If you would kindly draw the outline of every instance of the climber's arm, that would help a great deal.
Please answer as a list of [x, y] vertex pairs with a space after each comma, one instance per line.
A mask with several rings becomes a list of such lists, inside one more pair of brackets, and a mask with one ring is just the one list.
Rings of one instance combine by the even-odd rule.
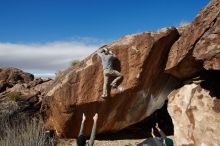
[[109, 51], [110, 54], [115, 58], [116, 58], [116, 55], [111, 51]]
[[79, 133], [78, 136], [79, 136], [83, 134], [84, 125], [86, 118], [83, 112], [82, 120]]
[[102, 61], [104, 58], [104, 54], [102, 53], [97, 53], [98, 55], [101, 59]]
[[104, 54], [104, 49], [100, 49], [102, 50], [97, 51], [98, 57], [99, 55], [102, 59], [104, 56], [103, 52]]
[[159, 128], [158, 123], [156, 123], [156, 126], [155, 126], [160, 134], [162, 139], [165, 140], [166, 138], [166, 136], [164, 132]]
[[151, 130], [151, 134], [153, 138], [155, 138], [154, 131], [153, 127]]
[[160, 132], [159, 130], [160, 136], [161, 134], [162, 139], [166, 139], [166, 137], [165, 133], [161, 130]]
[[95, 138], [96, 132], [96, 128], [98, 116], [97, 112], [93, 118], [94, 121], [92, 130], [89, 142], [89, 146], [93, 146]]

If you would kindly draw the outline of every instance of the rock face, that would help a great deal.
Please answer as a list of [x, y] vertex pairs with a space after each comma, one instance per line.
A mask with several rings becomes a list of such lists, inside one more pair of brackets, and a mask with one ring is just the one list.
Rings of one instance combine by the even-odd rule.
[[175, 144], [173, 145], [180, 146], [218, 146], [220, 143], [219, 134], [220, 136], [220, 99], [211, 96], [209, 91], [196, 84], [188, 84], [177, 90], [172, 92], [169, 96], [168, 110], [172, 118], [174, 126], [174, 138]]
[[99, 113], [97, 132], [100, 133], [119, 130], [142, 120], [151, 114], [157, 109], [161, 108], [166, 98], [166, 96], [175, 84], [170, 84], [172, 81], [169, 76], [163, 73], [169, 49], [174, 42], [178, 39], [179, 35], [175, 28], [168, 28], [153, 32], [147, 32], [126, 36], [106, 46], [114, 53], [115, 53], [119, 60], [115, 62], [116, 68], [123, 74], [124, 78], [118, 89], [113, 89], [111, 92], [111, 98], [104, 100], [101, 98], [102, 92], [103, 80], [102, 65], [100, 59], [96, 53], [92, 54], [78, 65], [68, 69], [56, 78], [55, 81], [47, 95], [48, 97], [44, 103], [44, 107], [48, 118], [45, 125], [48, 128], [55, 129], [64, 137], [72, 137], [77, 136], [80, 125], [82, 113], [85, 113], [87, 120], [85, 124], [85, 135], [90, 135], [92, 124], [92, 117], [95, 113]]
[[220, 70], [220, 8], [220, 0], [212, 0], [197, 16], [193, 22], [182, 33], [181, 37], [175, 43], [172, 47], [170, 51], [169, 56], [166, 67], [166, 72], [171, 74], [180, 79], [184, 79], [189, 78], [196, 74], [204, 68], [208, 70], [214, 69], [215, 70]]
[[0, 84], [2, 88], [1, 87], [0, 98], [0, 116], [10, 116], [10, 118], [12, 118], [18, 116], [25, 115], [25, 111], [29, 115], [33, 114], [38, 113], [41, 107], [41, 102], [45, 95], [47, 91], [47, 88], [52, 84], [53, 80], [49, 79], [34, 78], [34, 75], [30, 74], [31, 73], [26, 73], [21, 70], [14, 68], [0, 68]]
[[34, 76], [32, 74], [24, 72], [21, 70], [14, 68], [0, 68], [0, 93], [6, 90], [6, 88], [8, 88], [12, 87], [16, 84], [19, 83], [27, 83], [33, 80], [34, 80]]
[[[165, 28], [155, 32], [146, 32], [132, 35], [128, 35], [106, 46], [119, 58], [114, 63], [116, 69], [121, 72], [124, 78], [117, 89], [112, 89], [111, 93], [111, 97], [105, 100], [101, 98], [103, 83], [103, 73], [101, 61], [96, 52], [92, 54], [78, 64], [58, 74], [55, 81], [50, 80], [36, 79], [32, 75], [13, 68], [0, 68], [0, 115], [9, 109], [8, 106], [17, 107], [21, 111], [33, 109], [35, 113], [41, 108], [45, 117], [45, 128], [56, 130], [60, 137], [76, 137], [80, 127], [81, 117], [84, 112], [87, 118], [84, 129], [84, 134], [88, 136], [90, 134], [93, 122], [92, 118], [95, 113], [99, 114], [97, 129], [97, 133], [114, 132], [137, 123], [150, 116], [153, 112], [162, 107], [169, 93], [173, 91], [168, 98], [168, 109], [173, 121], [174, 127], [174, 141], [176, 146], [216, 146], [220, 145], [219, 134], [220, 136], [220, 70], [220, 0], [212, 0], [197, 16], [195, 20], [190, 24], [177, 28]], [[15, 98], [15, 102], [7, 99], [8, 93], [16, 93], [18, 92], [22, 93], [22, 98]], [[177, 78], [180, 81], [176, 81], [173, 77]]]
[[176, 146], [215, 146], [220, 145], [219, 134], [220, 136], [220, 111], [219, 107], [220, 103], [220, 83], [220, 43], [220, 0], [212, 0], [197, 16], [191, 24], [184, 29], [180, 37], [171, 48], [166, 66], [166, 72], [182, 80], [186, 85], [171, 93], [168, 98], [169, 100], [168, 109], [174, 124], [174, 138]]
[[48, 78], [48, 79], [37, 78], [32, 81], [28, 83], [23, 83], [17, 84], [11, 88], [6, 91], [9, 92], [19, 92], [25, 97], [31, 97], [32, 95], [41, 94], [46, 94], [47, 90], [48, 87], [52, 84], [53, 80]]

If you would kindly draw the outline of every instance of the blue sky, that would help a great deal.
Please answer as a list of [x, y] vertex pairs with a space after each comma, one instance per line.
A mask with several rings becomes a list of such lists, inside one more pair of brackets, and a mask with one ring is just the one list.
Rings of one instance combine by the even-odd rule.
[[[96, 49], [102, 44], [106, 42], [110, 42], [124, 35], [151, 30], [156, 30], [164, 27], [173, 26], [177, 26], [181, 23], [187, 22], [191, 22], [199, 11], [208, 3], [208, 0], [0, 0], [0, 48], [7, 48], [7, 45], [14, 45], [14, 49], [22, 48], [23, 46], [28, 48], [28, 45], [32, 45], [32, 49], [38, 49], [38, 46], [44, 47], [52, 44], [60, 42], [64, 44], [68, 43], [72, 44], [68, 47], [71, 51], [71, 45], [79, 44], [84, 47], [88, 47], [88, 51], [84, 48], [85, 52], [72, 57], [71, 59], [81, 59]], [[8, 63], [4, 59], [4, 64], [0, 62], [0, 66], [13, 66], [33, 72], [54, 72], [57, 70], [66, 68], [67, 66], [59, 66], [58, 64], [55, 70], [55, 64], [53, 70], [49, 69], [29, 68], [22, 64], [22, 60], [20, 65], [12, 62]], [[73, 48], [73, 54], [77, 52], [77, 48]], [[69, 59], [61, 61], [68, 64]], [[64, 47], [59, 50], [65, 51]], [[11, 54], [4, 54], [9, 56]], [[20, 55], [20, 61], [22, 58]], [[17, 47], [16, 45], [21, 45]]]

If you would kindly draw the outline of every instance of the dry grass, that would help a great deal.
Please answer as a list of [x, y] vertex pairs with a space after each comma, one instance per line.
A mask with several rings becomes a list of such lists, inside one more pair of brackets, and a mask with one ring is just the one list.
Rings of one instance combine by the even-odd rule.
[[15, 101], [19, 100], [21, 97], [22, 96], [20, 92], [11, 92], [6, 95], [10, 100]]
[[54, 141], [50, 141], [48, 137], [45, 133], [43, 128], [42, 127], [43, 123], [39, 120], [35, 119], [29, 120], [31, 119], [18, 119], [20, 118], [14, 119], [13, 117], [13, 121], [8, 115], [1, 115], [0, 124], [0, 146], [53, 146], [55, 142]]
[[80, 63], [80, 60], [74, 60], [71, 62], [71, 66], [74, 66]]

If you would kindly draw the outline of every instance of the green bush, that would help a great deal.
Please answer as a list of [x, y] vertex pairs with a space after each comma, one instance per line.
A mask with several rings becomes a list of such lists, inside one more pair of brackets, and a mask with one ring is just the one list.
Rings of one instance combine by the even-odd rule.
[[21, 99], [22, 95], [20, 92], [11, 92], [6, 95], [9, 99], [10, 99], [14, 101], [16, 101], [20, 99]]
[[74, 66], [80, 63], [80, 60], [74, 60], [71, 62], [71, 66]]

